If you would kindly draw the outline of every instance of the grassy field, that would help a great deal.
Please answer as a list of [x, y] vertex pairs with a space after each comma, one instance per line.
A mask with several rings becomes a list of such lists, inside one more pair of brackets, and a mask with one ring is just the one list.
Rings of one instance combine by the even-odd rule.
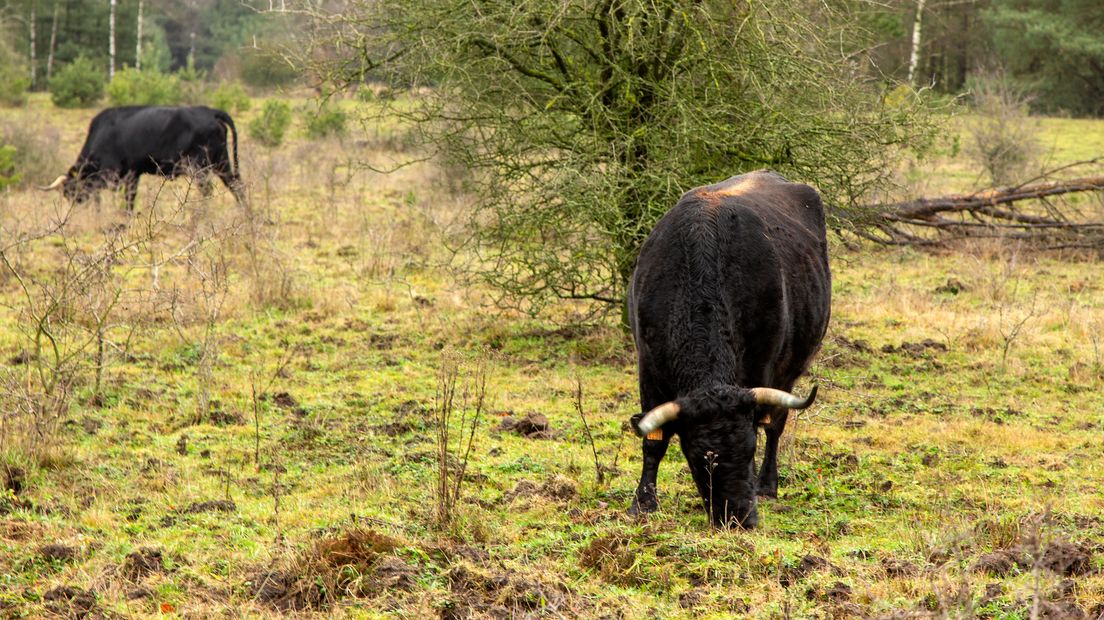
[[[641, 521], [625, 514], [640, 471], [639, 443], [624, 423], [638, 409], [633, 346], [615, 322], [566, 329], [489, 309], [491, 292], [459, 285], [442, 242], [457, 231], [468, 201], [449, 192], [448, 174], [425, 163], [383, 176], [350, 164], [392, 159], [403, 145], [391, 128], [369, 128], [341, 141], [293, 140], [272, 151], [241, 138], [242, 173], [251, 185], [253, 211], [240, 210], [221, 187], [208, 199], [184, 183], [143, 179], [137, 216], [124, 215], [117, 194], [70, 211], [53, 196], [22, 189], [0, 195], [0, 244], [11, 267], [0, 274], [0, 363], [4, 390], [0, 453], [0, 617], [271, 617], [296, 613], [344, 617], [1095, 618], [1104, 610], [1104, 404], [1104, 283], [1098, 257], [1042, 254], [989, 242], [933, 254], [833, 242], [834, 308], [829, 337], [811, 373], [822, 393], [814, 408], [793, 417], [783, 443], [779, 499], [761, 505], [758, 530], [710, 531], [676, 440], [660, 471], [661, 512]], [[62, 168], [74, 161], [93, 111], [59, 111], [37, 98], [27, 110], [0, 110], [0, 122], [32, 128]], [[461, 466], [484, 377], [486, 391], [450, 522], [440, 520], [437, 402], [452, 376], [457, 387], [447, 466]], [[1058, 162], [1104, 153], [1104, 123], [1047, 119], [1040, 124]], [[979, 172], [950, 147], [922, 175], [929, 193], [966, 189]]]

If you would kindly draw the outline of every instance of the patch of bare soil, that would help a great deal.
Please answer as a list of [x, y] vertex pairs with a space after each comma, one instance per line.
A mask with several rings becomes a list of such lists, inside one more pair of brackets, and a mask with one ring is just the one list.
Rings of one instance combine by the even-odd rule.
[[391, 553], [403, 545], [398, 540], [368, 529], [349, 530], [336, 537], [322, 540], [283, 569], [259, 571], [248, 584], [255, 600], [282, 611], [325, 610], [344, 597], [372, 597], [387, 591], [408, 590], [414, 588], [417, 569]]
[[97, 611], [97, 601], [95, 593], [71, 586], [60, 586], [44, 593], [43, 598], [46, 604], [46, 608], [53, 613], [69, 618], [85, 618]]
[[511, 432], [532, 439], [551, 439], [553, 435], [547, 417], [542, 414], [531, 412], [520, 418], [509, 415], [503, 418], [496, 430], [503, 432]]
[[547, 583], [539, 579], [508, 570], [486, 573], [460, 565], [452, 568], [448, 575], [452, 596], [448, 604], [441, 612], [442, 619], [449, 620], [475, 617], [502, 620], [550, 615], [554, 617], [576, 617], [581, 610], [581, 602], [575, 599], [567, 588], [557, 583]]
[[137, 582], [150, 575], [165, 571], [163, 555], [161, 549], [143, 548], [127, 555], [122, 566], [121, 574], [127, 579], [133, 582]]

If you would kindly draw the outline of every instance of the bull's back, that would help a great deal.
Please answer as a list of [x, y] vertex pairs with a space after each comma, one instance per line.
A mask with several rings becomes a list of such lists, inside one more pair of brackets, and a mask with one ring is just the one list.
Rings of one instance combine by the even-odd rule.
[[630, 311], [642, 367], [650, 365], [652, 374], [669, 377], [675, 385], [670, 388], [680, 393], [709, 382], [789, 388], [817, 351], [827, 325], [830, 289], [823, 210], [818, 194], [808, 186], [791, 183], [772, 173], [753, 173], [687, 192], [672, 211], [663, 217], [642, 249], [633, 282]]

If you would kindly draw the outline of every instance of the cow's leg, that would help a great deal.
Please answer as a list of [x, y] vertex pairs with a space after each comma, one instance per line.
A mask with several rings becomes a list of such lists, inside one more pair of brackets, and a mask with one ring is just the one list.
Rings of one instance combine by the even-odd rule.
[[642, 472], [630, 510], [630, 514], [638, 514], [654, 512], [658, 509], [658, 502], [656, 486], [659, 465], [668, 449], [671, 437], [670, 432], [663, 432], [662, 439], [655, 440], [645, 438], [642, 443], [643, 459]]
[[240, 206], [247, 207], [245, 187], [240, 176], [232, 172], [227, 168], [220, 167], [215, 170], [217, 175], [231, 192]]
[[770, 414], [771, 422], [763, 427], [766, 437], [764, 454], [758, 478], [757, 494], [762, 497], [777, 498], [778, 477], [777, 466], [777, 453], [780, 437], [785, 427], [789, 409], [781, 408], [772, 408]]
[[194, 175], [195, 182], [198, 186], [203, 197], [206, 198], [210, 197], [213, 190], [213, 184], [211, 180], [210, 175], [206, 170], [203, 170]]
[[[631, 515], [654, 512], [658, 509], [658, 502], [656, 485], [659, 465], [666, 453], [673, 434], [670, 430], [661, 429], [652, 435], [653, 439], [645, 438], [642, 443], [642, 472], [630, 510]], [[659, 387], [658, 383], [650, 379], [649, 374], [642, 370], [640, 380], [641, 399], [643, 411], [646, 412], [674, 398]]]
[[128, 212], [133, 213], [134, 211], [138, 186], [138, 174], [136, 173], [129, 174], [123, 179], [126, 205]]

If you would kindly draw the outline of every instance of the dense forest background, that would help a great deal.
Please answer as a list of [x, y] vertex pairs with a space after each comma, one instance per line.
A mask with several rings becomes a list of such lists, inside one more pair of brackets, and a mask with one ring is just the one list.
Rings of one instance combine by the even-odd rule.
[[[847, 0], [855, 24], [853, 41], [839, 41], [842, 48], [862, 47], [869, 58], [868, 67], [871, 77], [910, 82], [946, 94], [960, 94], [969, 90], [976, 75], [1000, 72], [1030, 97], [1032, 108], [1041, 113], [1078, 116], [1104, 115], [1104, 14], [1097, 0], [887, 0], [883, 2]], [[45, 90], [49, 74], [83, 55], [107, 73], [110, 62], [110, 12], [115, 11], [116, 66], [134, 66], [139, 62], [138, 17], [141, 11], [141, 66], [176, 72], [191, 66], [218, 80], [239, 79], [256, 86], [286, 85], [299, 75], [276, 61], [272, 52], [295, 46], [294, 36], [307, 34], [309, 19], [300, 3], [270, 0], [9, 0], [0, 7], [0, 27], [3, 33], [2, 65], [20, 65], [33, 90]], [[306, 4], [305, 8], [341, 12], [340, 1]]]

